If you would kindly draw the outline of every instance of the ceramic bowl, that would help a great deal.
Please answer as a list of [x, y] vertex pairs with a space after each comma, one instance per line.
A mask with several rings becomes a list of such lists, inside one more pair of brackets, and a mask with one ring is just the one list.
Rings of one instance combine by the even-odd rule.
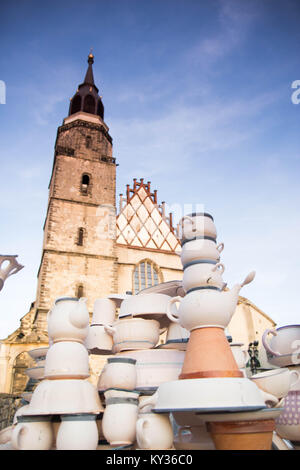
[[146, 390], [152, 390], [157, 388], [161, 384], [168, 381], [177, 380], [182, 368], [185, 355], [185, 351], [181, 351], [170, 349], [150, 349], [148, 350], [130, 351], [117, 354], [117, 357], [130, 357], [137, 360], [136, 365], [137, 376], [136, 389], [141, 391]]
[[89, 358], [87, 349], [79, 342], [63, 341], [62, 342], [58, 342], [49, 348], [46, 357], [46, 362], [44, 372], [44, 378], [54, 379], [65, 378], [74, 378], [83, 379], [89, 377]]
[[86, 379], [81, 380], [75, 379], [65, 379], [53, 380], [45, 379], [39, 383], [34, 391], [29, 405], [24, 415], [66, 414], [75, 413], [98, 413], [103, 410], [99, 397], [97, 389]]
[[111, 327], [107, 325], [104, 326], [105, 331], [113, 337], [113, 353], [115, 353], [126, 350], [145, 349], [153, 348], [158, 343], [160, 332], [160, 325], [158, 321], [154, 320], [147, 320], [140, 318], [132, 318], [127, 320], [120, 320]]

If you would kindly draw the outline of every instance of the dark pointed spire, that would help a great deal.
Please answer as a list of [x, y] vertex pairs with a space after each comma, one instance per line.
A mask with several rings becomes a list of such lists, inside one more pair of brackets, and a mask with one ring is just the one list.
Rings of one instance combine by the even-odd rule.
[[88, 68], [85, 76], [84, 83], [86, 84], [95, 86], [93, 72], [92, 65], [94, 62], [94, 57], [92, 53], [90, 53], [88, 57]]
[[94, 62], [94, 56], [91, 51], [88, 57], [88, 68], [85, 77], [84, 82], [80, 84], [75, 95], [73, 97], [70, 102], [69, 115], [74, 114], [80, 111], [86, 112], [86, 113], [99, 115], [104, 120], [104, 109], [103, 104], [101, 98], [98, 94], [98, 90], [99, 91], [94, 82], [93, 70], [92, 66]]

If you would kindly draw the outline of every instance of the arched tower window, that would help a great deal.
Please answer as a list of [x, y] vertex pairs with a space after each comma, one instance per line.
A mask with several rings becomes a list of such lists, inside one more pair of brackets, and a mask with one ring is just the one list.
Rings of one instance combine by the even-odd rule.
[[84, 100], [84, 104], [83, 111], [91, 114], [95, 114], [95, 100], [92, 95], [87, 95]]
[[78, 246], [83, 246], [84, 232], [84, 230], [81, 226], [78, 230], [78, 234], [77, 243]]
[[162, 282], [162, 278], [161, 274], [157, 265], [150, 260], [143, 260], [135, 267], [133, 275], [133, 290], [134, 294], [144, 289], [158, 284]]
[[80, 95], [76, 95], [72, 101], [71, 110], [71, 114], [73, 114], [79, 112], [81, 109], [81, 97]]
[[90, 182], [90, 176], [88, 174], [84, 174], [82, 175], [81, 184], [81, 193], [84, 194], [88, 194], [89, 190]]
[[84, 288], [83, 284], [79, 284], [77, 287], [76, 293], [76, 297], [79, 298], [83, 297], [84, 295]]

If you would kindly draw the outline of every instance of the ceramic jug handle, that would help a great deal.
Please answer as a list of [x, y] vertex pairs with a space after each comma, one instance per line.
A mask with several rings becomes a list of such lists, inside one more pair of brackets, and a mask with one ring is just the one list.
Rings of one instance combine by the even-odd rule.
[[144, 427], [147, 422], [147, 419], [143, 418], [139, 418], [136, 424], [136, 432], [139, 437], [140, 440], [143, 447], [147, 449], [151, 448], [150, 447], [150, 444], [145, 435], [144, 431]]
[[278, 404], [279, 400], [274, 396], [260, 389], [259, 389], [263, 397], [263, 399], [265, 402], [265, 404], [269, 404], [268, 403], [272, 406], [270, 407], [274, 407]]
[[295, 381], [291, 383], [290, 387], [291, 387], [296, 384], [300, 377], [300, 375], [298, 371], [291, 371], [290, 373], [292, 377], [293, 375], [297, 378], [296, 379]]
[[262, 337], [262, 341], [263, 345], [267, 352], [268, 352], [274, 356], [279, 356], [281, 355], [277, 352], [273, 351], [269, 344], [268, 345], [267, 338], [268, 334], [272, 334], [272, 335], [276, 336], [277, 334], [276, 330], [272, 329], [267, 329], [264, 333]]
[[223, 251], [224, 247], [224, 243], [220, 243], [216, 248], [219, 253], [221, 253]]
[[246, 350], [242, 350], [244, 356], [244, 360], [246, 364], [247, 363], [249, 359], [249, 355], [247, 351]]
[[171, 307], [174, 303], [183, 301], [181, 296], [177, 296], [170, 299], [167, 305], [167, 312], [166, 312], [168, 317], [172, 322], [179, 323], [179, 318], [174, 316], [171, 311]]
[[116, 329], [115, 328], [108, 325], [104, 325], [104, 329], [109, 335], [113, 336], [116, 331]]

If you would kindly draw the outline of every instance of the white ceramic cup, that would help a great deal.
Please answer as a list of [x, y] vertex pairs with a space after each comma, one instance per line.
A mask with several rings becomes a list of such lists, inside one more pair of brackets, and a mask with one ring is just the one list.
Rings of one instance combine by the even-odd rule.
[[132, 444], [136, 438], [136, 424], [138, 413], [138, 400], [127, 398], [109, 398], [106, 403], [106, 407], [104, 411], [102, 422], [102, 428], [105, 439], [109, 442], [111, 446], [119, 446]]
[[98, 443], [98, 428], [96, 422], [96, 414], [79, 414], [75, 415], [61, 415], [61, 423], [58, 430], [56, 442], [56, 450], [96, 450]]
[[223, 289], [226, 285], [222, 277], [225, 269], [224, 265], [210, 260], [197, 260], [191, 262], [184, 266], [184, 270], [182, 282], [182, 286], [187, 293], [191, 289], [197, 288], [203, 286], [214, 286]]
[[140, 415], [137, 421], [136, 426], [136, 438], [139, 449], [167, 450], [171, 448], [173, 444], [173, 431], [171, 423], [167, 415], [161, 415], [153, 413], [145, 413]]
[[168, 328], [166, 338], [166, 342], [169, 341], [179, 340], [189, 338], [190, 334], [190, 332], [184, 328], [181, 327], [178, 323], [172, 322], [171, 322]]
[[14, 449], [19, 450], [49, 450], [52, 448], [54, 440], [54, 435], [50, 417], [32, 417], [18, 416], [18, 422], [13, 429], [11, 437], [11, 442]]
[[243, 343], [230, 343], [231, 350], [233, 354], [235, 361], [236, 361], [239, 368], [240, 369], [244, 369], [246, 364], [247, 364], [249, 357], [249, 355], [247, 351], [242, 349]]
[[89, 377], [89, 358], [87, 349], [79, 342], [64, 341], [53, 344], [49, 349], [46, 356], [44, 371], [44, 378], [52, 379], [63, 378], [85, 378]]
[[86, 340], [84, 344], [89, 351], [98, 350], [96, 351], [101, 352], [104, 354], [112, 353], [113, 341], [112, 336], [105, 331], [105, 325], [95, 324], [90, 324]]
[[181, 239], [191, 239], [200, 236], [208, 236], [216, 239], [217, 233], [213, 218], [210, 214], [206, 213], [193, 213], [185, 216], [180, 220], [179, 225], [181, 228]]
[[280, 399], [286, 396], [290, 390], [290, 389], [299, 379], [299, 373], [296, 371], [291, 371], [287, 368], [279, 368], [259, 373], [251, 376], [251, 380], [262, 390], [273, 395], [277, 398]]
[[180, 255], [183, 266], [192, 261], [197, 260], [204, 259], [208, 259], [213, 260], [218, 262], [220, 259], [220, 255], [224, 248], [224, 242], [217, 245], [215, 239], [208, 237], [203, 237], [192, 240], [188, 240], [182, 244], [181, 251]]
[[100, 298], [95, 300], [94, 305], [92, 319], [92, 324], [106, 324], [110, 325], [114, 323], [116, 314], [116, 304], [113, 300], [106, 298]]
[[[262, 342], [267, 352], [268, 353], [274, 356], [279, 356], [284, 355], [291, 354], [295, 353], [297, 359], [297, 350], [299, 353], [300, 345], [300, 325], [288, 325], [275, 329], [267, 329], [264, 333], [262, 337]], [[274, 335], [269, 342], [268, 335]]]

